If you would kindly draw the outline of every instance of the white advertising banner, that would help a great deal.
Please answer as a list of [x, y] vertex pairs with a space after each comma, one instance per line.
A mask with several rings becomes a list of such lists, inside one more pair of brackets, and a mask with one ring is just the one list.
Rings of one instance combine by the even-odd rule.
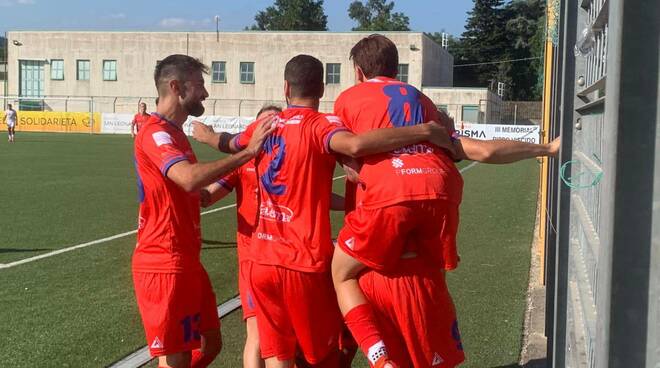
[[[204, 116], [197, 118], [189, 117], [182, 127], [187, 136], [192, 134], [192, 127], [191, 122], [195, 119], [213, 127], [214, 131], [218, 132], [222, 131], [234, 134], [243, 131], [254, 118], [246, 117], [214, 116]], [[105, 134], [131, 134], [131, 122], [133, 118], [134, 114], [116, 113], [102, 113], [102, 123], [100, 133]]]
[[456, 123], [456, 130], [463, 136], [476, 139], [487, 140], [512, 140], [538, 144], [540, 141], [540, 127], [536, 125], [507, 125], [487, 124], [465, 123]]
[[133, 120], [134, 114], [118, 113], [102, 113], [102, 122], [100, 132], [102, 134], [131, 134], [131, 121]]
[[241, 117], [219, 116], [204, 116], [196, 118], [190, 117], [188, 119], [184, 124], [183, 127], [184, 132], [188, 135], [192, 135], [192, 126], [191, 122], [194, 120], [199, 121], [205, 124], [212, 126], [215, 132], [225, 132], [235, 134], [244, 130], [254, 119], [250, 117]]

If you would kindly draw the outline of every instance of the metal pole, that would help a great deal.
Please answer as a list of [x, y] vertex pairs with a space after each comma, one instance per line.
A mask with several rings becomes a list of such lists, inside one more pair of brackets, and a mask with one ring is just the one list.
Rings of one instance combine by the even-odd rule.
[[7, 36], [7, 32], [5, 32], [4, 35], [5, 39], [4, 52], [5, 69], [4, 88], [4, 106], [3, 110], [6, 110], [7, 100], [6, 98], [8, 93], [8, 80], [9, 76], [8, 59], [8, 48], [9, 44]]
[[517, 125], [517, 104], [514, 104], [514, 125]]
[[[555, 250], [553, 312], [553, 338], [548, 340], [551, 344], [552, 358], [551, 367], [559, 368], [566, 367], [567, 337], [567, 314], [569, 258], [570, 231], [571, 191], [569, 187], [564, 185], [558, 180], [559, 189], [558, 198], [559, 203], [557, 211], [557, 230], [558, 236]], [[575, 44], [577, 32], [577, 2], [560, 1], [560, 23], [560, 44], [558, 49], [561, 54], [561, 81], [559, 81], [561, 88], [559, 117], [562, 140], [562, 145], [560, 153], [560, 162], [567, 162], [572, 159], [573, 143], [573, 119], [575, 92], [575, 55], [572, 48]]]
[[217, 14], [214, 18], [215, 18], [216, 26], [216, 42], [220, 43], [219, 42], [219, 24], [220, 18]]

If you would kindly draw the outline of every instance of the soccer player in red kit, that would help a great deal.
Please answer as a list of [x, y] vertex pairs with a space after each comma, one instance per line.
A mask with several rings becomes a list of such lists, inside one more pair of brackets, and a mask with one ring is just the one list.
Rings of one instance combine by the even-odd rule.
[[136, 297], [151, 355], [158, 357], [159, 367], [206, 367], [220, 351], [221, 341], [215, 296], [207, 275], [200, 261], [201, 237], [200, 231], [199, 190], [221, 176], [248, 162], [258, 153], [265, 137], [272, 131], [270, 124], [258, 124], [246, 149], [228, 158], [206, 163], [198, 163], [181, 126], [189, 115], [198, 116], [205, 112], [202, 102], [208, 95], [204, 85], [203, 74], [208, 68], [196, 59], [185, 55], [171, 55], [161, 61], [156, 68], [154, 77], [160, 100], [157, 110], [139, 131], [134, 144], [140, 206], [137, 242], [132, 259], [132, 270]]
[[[248, 265], [250, 261], [249, 248], [258, 206], [258, 185], [254, 160], [252, 160], [203, 189], [201, 193], [202, 197], [201, 203], [203, 207], [207, 207], [228, 195], [231, 191], [236, 190], [237, 231], [236, 235], [238, 267], [238, 287], [243, 313], [243, 319], [246, 323], [246, 339], [243, 354], [243, 368], [255, 368], [262, 367], [264, 363], [260, 354], [259, 341], [256, 318], [255, 305], [247, 277]], [[204, 132], [199, 132], [200, 128], [196, 127], [196, 139], [218, 150], [219, 134], [214, 133], [210, 127], [205, 127]], [[282, 111], [278, 106], [270, 105], [261, 109], [257, 114], [256, 119], [263, 120], [273, 117]]]
[[[394, 129], [378, 129], [359, 136], [349, 133], [336, 116], [318, 113], [319, 100], [323, 94], [323, 64], [317, 59], [307, 55], [298, 55], [290, 60], [285, 67], [285, 93], [289, 106], [277, 118], [276, 129], [264, 144], [263, 153], [256, 159], [260, 201], [259, 216], [250, 246], [253, 259], [250, 280], [257, 307], [257, 318], [262, 354], [268, 367], [291, 367], [298, 349], [310, 365], [321, 367], [337, 367], [339, 356], [337, 342], [341, 328], [341, 317], [329, 272], [333, 247], [331, 239], [329, 214], [332, 179], [336, 159], [334, 153], [352, 156], [360, 156], [384, 152], [418, 142], [430, 141], [443, 146], [451, 146], [446, 130], [438, 124], [432, 123]], [[229, 147], [238, 148], [244, 146], [253, 134], [255, 123], [229, 142]]]
[[147, 108], [146, 103], [142, 102], [139, 105], [139, 110], [137, 114], [136, 113], [131, 123], [131, 134], [133, 138], [145, 122], [150, 118], [150, 114], [146, 113]]
[[[448, 153], [422, 143], [384, 154], [365, 158], [360, 173], [361, 187], [357, 188], [355, 209], [347, 214], [333, 258], [332, 273], [340, 305], [347, 325], [373, 366], [453, 367], [465, 360], [454, 307], [445, 282], [444, 271], [457, 267], [456, 234], [458, 227], [458, 208], [462, 195], [462, 180]], [[398, 57], [396, 46], [384, 36], [372, 35], [358, 42], [351, 51], [358, 84], [342, 93], [335, 104], [335, 112], [353, 132], [359, 133], [382, 127], [420, 124], [430, 119], [445, 122], [449, 130], [453, 130], [453, 122], [439, 113], [433, 103], [414, 87], [396, 80]], [[559, 144], [558, 140], [548, 145], [536, 145], [519, 142], [488, 142], [461, 138], [454, 141], [453, 157], [491, 163], [506, 163], [541, 155], [556, 155]]]

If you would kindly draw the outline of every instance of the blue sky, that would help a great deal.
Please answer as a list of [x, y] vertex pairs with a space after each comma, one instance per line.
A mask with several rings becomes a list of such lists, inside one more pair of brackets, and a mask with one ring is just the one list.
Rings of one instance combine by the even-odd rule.
[[[274, 0], [191, 0], [187, 1], [153, 0], [117, 0], [109, 1], [79, 0], [0, 0], [0, 32], [12, 30], [107, 30], [130, 31], [134, 30], [157, 31], [215, 31], [214, 15], [220, 15], [220, 31], [240, 31], [246, 26], [253, 24], [256, 12], [273, 4]], [[410, 17], [410, 26], [413, 31], [436, 32], [445, 31], [454, 35], [462, 33], [468, 11], [472, 8], [473, 0], [395, 0], [395, 10], [403, 12]], [[346, 13], [351, 0], [325, 0], [324, 5], [328, 20], [330, 31], [349, 31], [355, 25]]]

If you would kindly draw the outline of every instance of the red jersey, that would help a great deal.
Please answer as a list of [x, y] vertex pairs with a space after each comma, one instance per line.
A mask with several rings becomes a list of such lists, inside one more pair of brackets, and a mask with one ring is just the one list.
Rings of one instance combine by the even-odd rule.
[[[357, 201], [367, 208], [380, 208], [397, 203], [413, 200], [442, 199], [460, 203], [462, 196], [463, 181], [451, 158], [442, 150], [430, 143], [419, 143], [387, 153], [364, 157], [360, 176], [367, 186], [357, 190]], [[352, 87], [341, 93], [334, 106], [335, 113], [353, 133], [358, 134], [379, 128], [399, 127], [420, 124], [431, 120], [440, 121], [436, 107], [430, 99], [412, 86], [394, 79], [383, 77], [378, 77]]]
[[[310, 108], [300, 108], [296, 107], [287, 109], [278, 115], [277, 129], [267, 139], [264, 145], [262, 154], [257, 158], [257, 168], [260, 204], [258, 221], [251, 242], [251, 254], [256, 263], [279, 266], [302, 272], [323, 272], [328, 271], [333, 250], [329, 215], [332, 180], [336, 160], [328, 148], [329, 140], [335, 132], [347, 130], [337, 117], [321, 113]], [[238, 146], [246, 146], [256, 125], [254, 122], [238, 138]]]
[[151, 115], [147, 114], [139, 114], [139, 113], [134, 116], [133, 120], [135, 123], [136, 127], [136, 131], [140, 132], [139, 131], [146, 122], [150, 119]]
[[170, 167], [176, 163], [186, 160], [193, 163], [197, 161], [187, 138], [180, 127], [154, 114], [141, 129], [136, 137], [134, 145], [140, 205], [139, 210], [139, 223], [136, 248], [133, 255], [132, 263], [134, 271], [178, 273], [198, 269], [201, 265], [199, 258], [201, 246], [199, 192], [188, 193], [168, 178], [166, 174]]
[[[257, 175], [254, 160], [251, 160], [218, 181], [219, 184], [229, 191], [236, 190], [237, 220], [237, 232], [242, 235], [247, 237], [251, 237], [253, 232], [257, 214], [258, 192]], [[249, 257], [249, 249], [240, 249], [241, 255], [245, 255]], [[237, 241], [239, 248], [242, 243]]]

